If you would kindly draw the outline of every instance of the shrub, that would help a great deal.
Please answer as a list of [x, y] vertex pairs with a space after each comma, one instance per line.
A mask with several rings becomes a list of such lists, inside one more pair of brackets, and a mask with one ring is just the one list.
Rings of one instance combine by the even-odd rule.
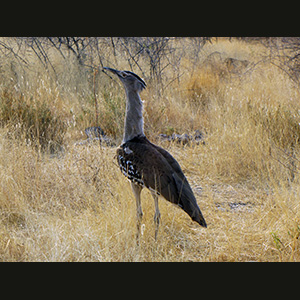
[[64, 135], [66, 131], [66, 124], [63, 122], [61, 117], [51, 110], [48, 104], [44, 100], [36, 101], [33, 98], [27, 99], [21, 94], [14, 93], [8, 90], [3, 90], [0, 96], [0, 123], [2, 127], [8, 125], [10, 129], [9, 134], [17, 138], [25, 138], [28, 143], [32, 144], [37, 148], [43, 151], [49, 151], [52, 153], [61, 149], [63, 143]]

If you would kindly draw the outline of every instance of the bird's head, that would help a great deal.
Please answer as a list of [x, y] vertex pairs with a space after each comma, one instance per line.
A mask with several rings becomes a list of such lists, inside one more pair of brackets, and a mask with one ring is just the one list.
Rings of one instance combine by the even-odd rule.
[[142, 90], [146, 88], [146, 84], [139, 76], [134, 73], [130, 71], [121, 71], [106, 67], [104, 67], [103, 70], [107, 70], [113, 73], [114, 74], [116, 74], [123, 84], [126, 90], [129, 91], [133, 91], [138, 93], [142, 91]]

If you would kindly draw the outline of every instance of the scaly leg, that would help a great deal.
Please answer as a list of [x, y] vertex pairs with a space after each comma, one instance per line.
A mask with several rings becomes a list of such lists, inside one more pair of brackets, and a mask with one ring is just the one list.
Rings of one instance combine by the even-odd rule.
[[141, 223], [143, 215], [143, 214], [141, 206], [141, 199], [140, 195], [142, 190], [142, 187], [132, 182], [131, 183], [132, 190], [136, 200], [137, 212], [137, 237], [136, 235], [137, 240], [137, 244], [139, 244], [140, 232]]
[[155, 229], [155, 242], [157, 239], [158, 232], [159, 228], [160, 218], [160, 213], [158, 203], [158, 195], [156, 193], [152, 192], [151, 192], [153, 199], [154, 197], [155, 207], [155, 213], [154, 217]]

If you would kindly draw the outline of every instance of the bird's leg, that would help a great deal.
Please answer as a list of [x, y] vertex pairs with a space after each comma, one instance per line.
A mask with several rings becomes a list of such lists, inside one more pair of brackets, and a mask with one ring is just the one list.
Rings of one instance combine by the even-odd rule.
[[140, 232], [141, 223], [143, 215], [141, 204], [141, 199], [140, 195], [142, 190], [142, 187], [132, 182], [131, 181], [131, 186], [136, 200], [137, 212], [137, 237], [136, 235], [137, 240], [137, 244], [139, 244]]
[[154, 197], [155, 209], [154, 221], [155, 225], [155, 242], [157, 239], [158, 232], [159, 228], [160, 218], [160, 213], [158, 203], [158, 196], [155, 192], [151, 192], [153, 199]]

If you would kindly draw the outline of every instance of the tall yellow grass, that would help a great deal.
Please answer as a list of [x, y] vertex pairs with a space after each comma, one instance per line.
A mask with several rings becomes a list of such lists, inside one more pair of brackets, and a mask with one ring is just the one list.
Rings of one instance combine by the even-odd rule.
[[[1, 85], [1, 91], [12, 89], [30, 99], [30, 95], [40, 95], [34, 99], [45, 99], [54, 114], [60, 116], [68, 126], [63, 140], [65, 151], [52, 154], [39, 151], [29, 143], [26, 137], [11, 135], [12, 124], [3, 125], [0, 132], [0, 260], [5, 261], [300, 261], [299, 243], [300, 227], [299, 143], [300, 103], [298, 90], [286, 75], [274, 66], [264, 63], [254, 65], [266, 51], [262, 46], [236, 41], [220, 40], [216, 43], [205, 46], [199, 64], [195, 65], [186, 57], [181, 67], [184, 74], [179, 81], [174, 81], [159, 95], [151, 85], [141, 95], [145, 105], [145, 130], [149, 138], [165, 147], [179, 162], [195, 193], [199, 205], [208, 224], [208, 228], [204, 229], [193, 223], [183, 211], [161, 199], [160, 206], [162, 218], [158, 240], [154, 241], [154, 203], [148, 190], [142, 191], [143, 229], [140, 245], [136, 245], [136, 208], [129, 182], [121, 174], [115, 160], [115, 148], [105, 147], [98, 144], [76, 145], [76, 141], [84, 138], [82, 132], [85, 127], [93, 126], [95, 120], [92, 87], [87, 84], [78, 85], [79, 79], [66, 80], [66, 86], [62, 87], [41, 72], [38, 81], [35, 73], [24, 74], [24, 86], [16, 86], [10, 82]], [[100, 115], [100, 125], [120, 142], [122, 131], [125, 101], [122, 86], [100, 74], [97, 80], [97, 93]], [[198, 129], [204, 133], [205, 144], [185, 146], [160, 142], [155, 139], [159, 133], [192, 133]], [[249, 66], [236, 72], [227, 71], [224, 61], [227, 57], [250, 61]], [[220, 52], [221, 60], [209, 65], [204, 61], [212, 52]]]

